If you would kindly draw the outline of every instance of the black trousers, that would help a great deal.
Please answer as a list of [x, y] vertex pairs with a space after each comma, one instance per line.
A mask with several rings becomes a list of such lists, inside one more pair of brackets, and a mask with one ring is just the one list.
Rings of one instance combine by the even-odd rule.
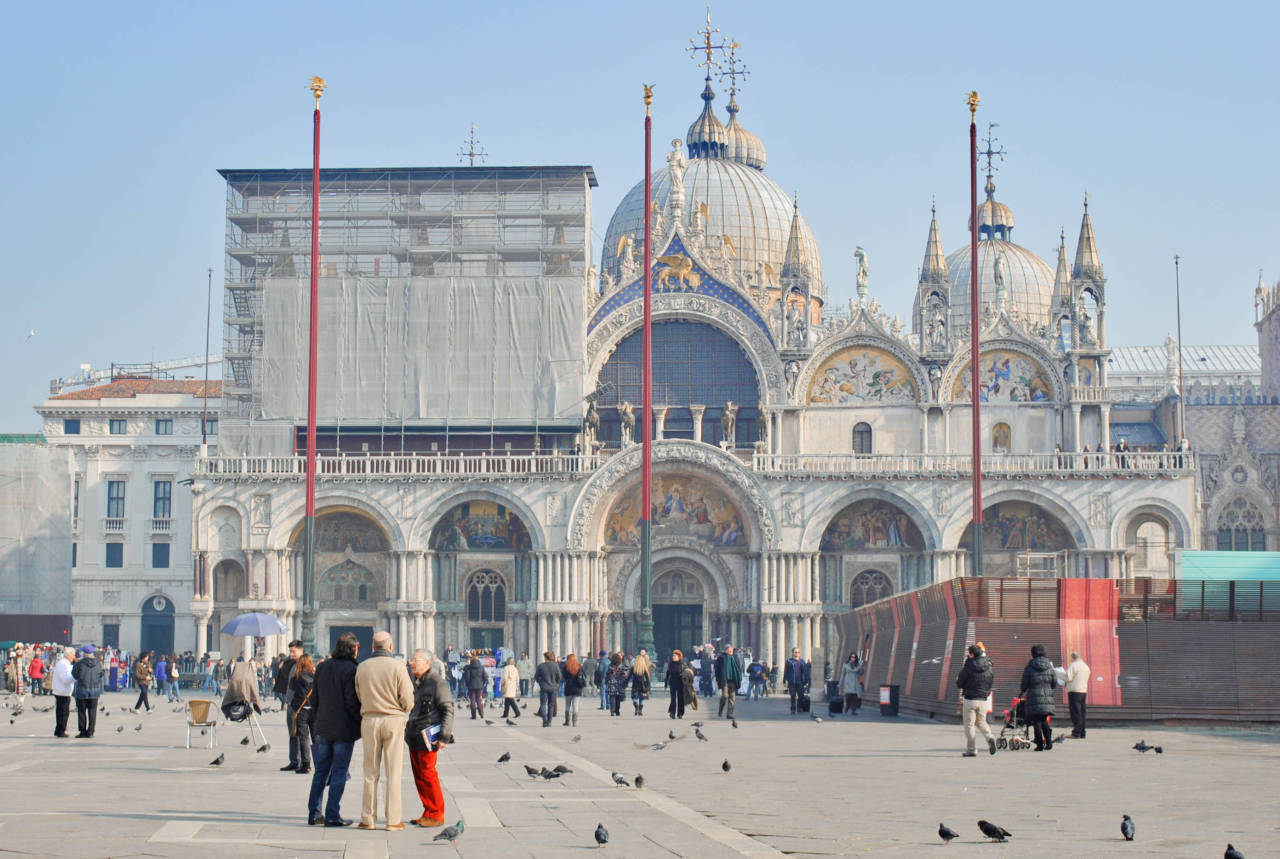
[[797, 712], [798, 708], [799, 699], [803, 693], [799, 687], [795, 686], [790, 686], [788, 687], [790, 699], [790, 712], [794, 714]]
[[137, 710], [142, 707], [145, 706], [147, 710], [151, 709], [149, 701], [149, 689], [147, 685], [141, 685], [139, 688], [139, 695], [133, 709]]
[[1053, 744], [1052, 741], [1051, 727], [1049, 723], [1050, 714], [1035, 714], [1027, 716], [1032, 725], [1034, 733], [1034, 740], [1036, 748], [1042, 748], [1051, 749]]
[[55, 729], [54, 736], [59, 737], [66, 736], [66, 731], [70, 709], [70, 696], [60, 696], [55, 696]]
[[685, 708], [683, 690], [683, 684], [671, 687], [669, 691], [670, 695], [669, 714], [679, 718], [683, 718]]
[[1068, 692], [1068, 701], [1073, 729], [1072, 733], [1074, 737], [1082, 738], [1086, 736], [1086, 717], [1087, 713], [1086, 700], [1087, 693], [1079, 692]]
[[521, 712], [518, 704], [514, 698], [510, 697], [506, 697], [504, 700], [504, 704], [502, 714], [503, 717], [507, 717], [509, 712], [513, 713], [518, 718]]
[[92, 737], [95, 731], [98, 706], [98, 698], [76, 698], [79, 735]]

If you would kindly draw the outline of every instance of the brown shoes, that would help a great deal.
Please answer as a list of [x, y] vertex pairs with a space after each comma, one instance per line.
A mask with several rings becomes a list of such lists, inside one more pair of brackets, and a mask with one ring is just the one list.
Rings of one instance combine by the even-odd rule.
[[365, 830], [373, 830], [377, 827], [372, 823], [368, 823], [361, 821], [357, 826], [358, 829]]
[[438, 827], [443, 826], [445, 822], [443, 818], [432, 818], [424, 816], [411, 821], [414, 825], [425, 828], [432, 827]]
[[386, 831], [401, 831], [405, 830], [405, 826], [403, 822], [398, 823], [393, 823], [386, 826]]

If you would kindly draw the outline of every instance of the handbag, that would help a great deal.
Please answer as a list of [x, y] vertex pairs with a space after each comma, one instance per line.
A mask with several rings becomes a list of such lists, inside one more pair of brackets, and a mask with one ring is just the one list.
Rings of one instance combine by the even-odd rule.
[[306, 706], [313, 691], [313, 688], [308, 690], [302, 701], [292, 714], [290, 729], [291, 736], [296, 736], [297, 732], [297, 721], [302, 711]]

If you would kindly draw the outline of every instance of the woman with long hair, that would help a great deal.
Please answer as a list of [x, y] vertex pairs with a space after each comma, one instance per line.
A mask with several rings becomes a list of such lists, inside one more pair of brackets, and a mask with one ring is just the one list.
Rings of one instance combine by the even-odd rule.
[[610, 664], [605, 675], [605, 687], [608, 693], [611, 716], [619, 716], [621, 703], [625, 695], [628, 672], [621, 652], [615, 652], [610, 657]]
[[645, 650], [642, 648], [634, 660], [630, 674], [631, 694], [636, 716], [642, 716], [644, 700], [648, 697], [651, 685], [652, 666]]
[[567, 656], [563, 681], [565, 702], [565, 713], [564, 726], [576, 725], [578, 715], [580, 696], [587, 683], [586, 675], [575, 654], [571, 653]]
[[298, 739], [298, 764], [296, 772], [302, 774], [311, 772], [312, 763], [311, 752], [311, 721], [314, 702], [315, 665], [311, 655], [304, 653], [297, 662], [294, 674], [290, 681], [291, 696], [290, 701], [289, 724], [291, 735]]
[[682, 676], [684, 667], [682, 650], [675, 649], [668, 664], [664, 679], [664, 685], [668, 688], [670, 697], [669, 711], [669, 717], [673, 719], [682, 719], [684, 714], [684, 693]]

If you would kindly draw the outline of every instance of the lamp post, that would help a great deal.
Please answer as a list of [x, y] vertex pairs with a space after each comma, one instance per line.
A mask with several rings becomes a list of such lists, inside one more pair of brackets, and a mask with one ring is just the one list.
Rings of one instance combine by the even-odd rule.
[[323, 78], [312, 76], [310, 86], [315, 102], [313, 117], [313, 160], [312, 173], [309, 337], [305, 491], [303, 605], [301, 637], [304, 651], [315, 654], [315, 528], [317, 384], [318, 370], [318, 289], [319, 251], [319, 160], [321, 117], [319, 104], [326, 85]]
[[980, 395], [980, 326], [979, 311], [980, 289], [978, 259], [977, 159], [976, 116], [979, 99], [977, 91], [971, 91], [966, 99], [971, 115], [969, 138], [971, 185], [970, 227], [971, 235], [970, 318], [970, 374], [972, 429], [972, 537], [973, 545], [971, 574], [979, 577], [983, 575], [983, 531], [981, 424]]
[[652, 451], [653, 418], [652, 411], [652, 277], [651, 122], [652, 86], [644, 85], [645, 118], [644, 123], [644, 213], [643, 280], [642, 388], [642, 489], [640, 526], [641, 554], [641, 577], [640, 584], [641, 610], [637, 633], [637, 651], [643, 648], [652, 656], [655, 650], [652, 602], [652, 533], [651, 529]]

